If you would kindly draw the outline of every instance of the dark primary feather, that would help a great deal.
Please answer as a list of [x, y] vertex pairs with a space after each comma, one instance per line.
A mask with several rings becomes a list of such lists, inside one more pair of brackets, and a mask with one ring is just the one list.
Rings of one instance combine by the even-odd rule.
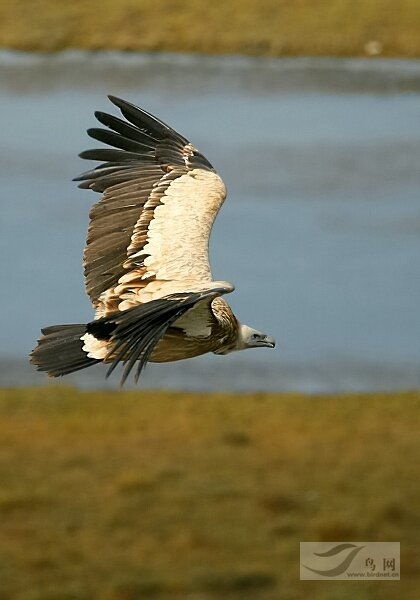
[[125, 366], [121, 381], [122, 386], [137, 361], [138, 361], [135, 377], [136, 382], [157, 344], [171, 324], [201, 300], [215, 297], [226, 290], [221, 288], [202, 292], [189, 292], [173, 294], [163, 298], [150, 301], [130, 309], [93, 321], [87, 325], [86, 330], [98, 339], [106, 339], [114, 342], [108, 355], [112, 362], [107, 374], [108, 377], [121, 361]]
[[[91, 219], [84, 259], [87, 292], [95, 304], [104, 291], [115, 285], [126, 270], [123, 266], [134, 228], [150, 195], [154, 192], [154, 206], [159, 205], [159, 197], [164, 193], [172, 181], [190, 169], [198, 168], [214, 170], [208, 160], [190, 145], [187, 139], [154, 116], [126, 101], [110, 96], [111, 102], [118, 107], [127, 121], [100, 111], [95, 113], [96, 119], [108, 129], [94, 128], [87, 130], [90, 136], [112, 147], [86, 150], [80, 154], [81, 158], [102, 161], [97, 167], [83, 173], [75, 179], [81, 188], [89, 188], [105, 195], [92, 209], [90, 215]], [[153, 216], [153, 208], [148, 215], [149, 223]]]
[[153, 145], [138, 142], [130, 138], [125, 137], [117, 133], [107, 130], [99, 128], [91, 128], [86, 131], [90, 137], [114, 147], [131, 152], [138, 153], [149, 152], [153, 154], [154, 149]]
[[[168, 166], [175, 164], [185, 165], [185, 157], [181, 151], [190, 142], [169, 126], [144, 110], [130, 103], [115, 97], [109, 96], [110, 101], [118, 107], [123, 115], [130, 122], [127, 123], [116, 117], [100, 111], [95, 112], [96, 118], [109, 129], [92, 128], [87, 131], [90, 136], [120, 150], [98, 149], [86, 150], [79, 155], [83, 158], [111, 162], [118, 162], [135, 161], [139, 163], [149, 162], [150, 156], [154, 157], [155, 161], [162, 165], [163, 171], [167, 171]], [[189, 159], [189, 168], [197, 168], [214, 169], [209, 161], [200, 153], [194, 149]], [[74, 180], [83, 182], [99, 178], [95, 171], [112, 167], [109, 163], [82, 174]], [[91, 182], [90, 187], [96, 190], [96, 186]], [[87, 187], [83, 183], [79, 187]]]
[[157, 137], [157, 139], [164, 137], [171, 137], [177, 140], [183, 144], [187, 144], [189, 143], [187, 139], [175, 131], [165, 123], [149, 113], [131, 103], [111, 95], [107, 96], [111, 102], [120, 109], [126, 119], [138, 127], [146, 133]]
[[114, 162], [121, 161], [130, 161], [153, 162], [153, 151], [147, 152], [136, 152], [136, 153], [118, 149], [113, 149], [102, 148], [98, 149], [89, 149], [80, 153], [79, 156], [84, 159], [112, 161]]
[[[127, 138], [138, 141], [139, 135], [139, 128], [113, 115], [99, 111], [95, 111], [95, 116], [99, 122], [103, 125]], [[144, 132], [142, 132], [142, 142], [153, 147], [158, 140], [152, 135], [148, 135]]]

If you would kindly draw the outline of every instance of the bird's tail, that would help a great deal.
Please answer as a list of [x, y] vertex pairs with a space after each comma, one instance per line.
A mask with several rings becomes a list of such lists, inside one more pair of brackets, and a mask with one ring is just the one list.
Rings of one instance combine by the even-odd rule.
[[87, 325], [81, 324], [68, 324], [47, 327], [41, 330], [43, 335], [38, 341], [38, 344], [30, 355], [30, 362], [36, 366], [37, 370], [47, 372], [50, 377], [57, 377], [77, 371], [102, 361], [88, 357], [87, 353], [82, 350], [83, 342], [80, 338], [86, 333]]

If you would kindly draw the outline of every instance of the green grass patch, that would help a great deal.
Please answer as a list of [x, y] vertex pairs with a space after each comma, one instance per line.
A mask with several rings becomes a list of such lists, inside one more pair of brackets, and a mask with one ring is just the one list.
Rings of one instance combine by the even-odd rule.
[[231, 0], [224, 2], [165, 0], [101, 0], [62, 2], [55, 0], [5, 0], [0, 5], [0, 44], [4, 47], [33, 51], [54, 51], [68, 48], [133, 50], [140, 51], [171, 51], [282, 56], [287, 55], [325, 55], [348, 56], [353, 55], [420, 56], [420, 3], [416, 0], [296, 0]]
[[[22, 600], [73, 599], [136, 600], [140, 598], [306, 599], [339, 600], [357, 597], [364, 600], [416, 599], [420, 583], [418, 536], [420, 524], [420, 487], [418, 483], [420, 393], [313, 396], [296, 394], [250, 394], [216, 393], [78, 391], [64, 386], [0, 390], [0, 597]], [[299, 541], [401, 541], [402, 578], [400, 582], [299, 582]]]

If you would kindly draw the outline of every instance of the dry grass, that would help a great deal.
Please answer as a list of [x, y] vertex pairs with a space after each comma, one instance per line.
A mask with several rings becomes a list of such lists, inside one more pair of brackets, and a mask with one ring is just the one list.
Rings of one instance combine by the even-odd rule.
[[[24, 600], [134, 600], [145, 598], [214, 599], [280, 599], [351, 600], [357, 596], [358, 600], [415, 598], [420, 587], [419, 548], [420, 503], [418, 478], [420, 393], [318, 397], [288, 394], [190, 394], [162, 392], [84, 393], [63, 387], [0, 390], [0, 521], [0, 598]], [[402, 553], [402, 582], [298, 582], [299, 540], [342, 540], [401, 541]]]
[[165, 0], [75, 0], [68, 2], [57, 0], [3, 0], [0, 4], [0, 46], [24, 50], [56, 51], [66, 48], [141, 50], [140, 51], [175, 51], [261, 55], [359, 55], [380, 53], [386, 56], [420, 56], [420, 3], [416, 0], [241, 0], [229, 0], [224, 2]]

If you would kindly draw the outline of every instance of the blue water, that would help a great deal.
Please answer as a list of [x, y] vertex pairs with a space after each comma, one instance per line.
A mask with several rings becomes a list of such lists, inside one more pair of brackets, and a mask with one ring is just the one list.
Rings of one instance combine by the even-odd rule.
[[[35, 58], [5, 54], [0, 59], [0, 107], [3, 118], [0, 144], [2, 208], [0, 245], [2, 288], [0, 312], [2, 366], [0, 384], [45, 383], [44, 377], [31, 371], [24, 358], [33, 346], [41, 325], [90, 320], [93, 314], [83, 289], [81, 257], [90, 206], [100, 196], [77, 189], [71, 178], [88, 167], [76, 154], [95, 144], [84, 132], [94, 124], [93, 109], [114, 111], [105, 94], [114, 93], [139, 104], [174, 126], [204, 152], [223, 177], [230, 193], [214, 227], [211, 249], [214, 278], [235, 282], [236, 292], [228, 298], [240, 320], [277, 337], [277, 350], [248, 351], [225, 357], [209, 356], [170, 365], [151, 365], [142, 385], [190, 388], [295, 389], [314, 391], [406, 388], [420, 386], [420, 168], [420, 66], [414, 62], [373, 61], [248, 61], [240, 59], [101, 55], [74, 54]], [[66, 380], [82, 385], [102, 385], [104, 370], [100, 367]]]

